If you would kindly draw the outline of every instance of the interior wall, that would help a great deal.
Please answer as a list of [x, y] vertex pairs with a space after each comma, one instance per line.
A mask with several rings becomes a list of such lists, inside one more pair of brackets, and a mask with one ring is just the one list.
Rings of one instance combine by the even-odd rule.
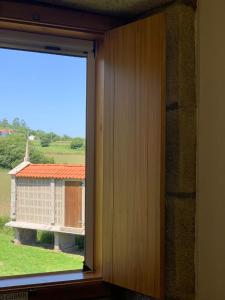
[[225, 9], [225, 2], [222, 0], [213, 1], [209, 0], [201, 0], [199, 4], [198, 15], [198, 78], [199, 82], [198, 101], [198, 190], [197, 225], [197, 300], [209, 300], [207, 299], [220, 300], [225, 299], [225, 190], [225, 41], [224, 37], [225, 19], [224, 15]]

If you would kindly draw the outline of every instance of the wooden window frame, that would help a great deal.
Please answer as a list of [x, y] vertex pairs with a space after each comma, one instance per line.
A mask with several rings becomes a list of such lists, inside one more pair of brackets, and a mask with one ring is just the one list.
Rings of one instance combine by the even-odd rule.
[[10, 49], [52, 54], [73, 56], [80, 57], [84, 57], [87, 59], [86, 80], [86, 160], [85, 201], [85, 259], [83, 272], [82, 270], [67, 271], [27, 275], [9, 276], [0, 278], [0, 293], [4, 291], [28, 290], [34, 287], [40, 287], [69, 284], [74, 283], [79, 284], [87, 282], [91, 280], [101, 280], [100, 276], [94, 273], [94, 197], [94, 183], [95, 135], [95, 70], [94, 41], [85, 40], [64, 36], [59, 36], [56, 34], [42, 34], [34, 32], [26, 32], [0, 28], [0, 49]]
[[[5, 1], [0, 2], [0, 37], [1, 35], [1, 30], [14, 30], [14, 32], [25, 32], [41, 34], [41, 36], [50, 35], [56, 40], [61, 37], [67, 37], [95, 41], [96, 62], [89, 72], [95, 73], [95, 81], [89, 84], [94, 88], [88, 90], [92, 92], [93, 101], [91, 105], [95, 106], [95, 112], [90, 120], [91, 124], [95, 127], [95, 133], [91, 137], [91, 141], [95, 142], [95, 156], [92, 162], [92, 169], [93, 175], [90, 182], [94, 187], [93, 191], [94, 195], [92, 220], [94, 226], [89, 229], [93, 232], [94, 240], [87, 248], [93, 250], [92, 263], [94, 267], [94, 272], [69, 272], [26, 277], [23, 276], [9, 279], [5, 278], [5, 291], [27, 290], [40, 289], [53, 289], [52, 294], [49, 290], [50, 299], [59, 285], [65, 287], [74, 286], [75, 290], [80, 285], [88, 287], [89, 283], [106, 282], [119, 285], [134, 291], [153, 296], [152, 291], [141, 290], [133, 286], [126, 286], [115, 281], [111, 272], [111, 278], [107, 279], [105, 270], [110, 269], [112, 261], [110, 258], [108, 265], [105, 260], [106, 245], [112, 243], [106, 237], [104, 225], [108, 222], [107, 216], [104, 215], [105, 201], [107, 198], [104, 192], [107, 179], [105, 175], [107, 160], [105, 146], [107, 142], [105, 139], [107, 112], [106, 100], [108, 99], [106, 91], [109, 87], [105, 79], [107, 78], [107, 66], [109, 67], [110, 63], [107, 64], [107, 48], [106, 39], [109, 31], [114, 28], [129, 23], [134, 20], [124, 20], [122, 21], [117, 18], [110, 18], [107, 22], [107, 17], [71, 10], [57, 9], [53, 7], [45, 7], [40, 5], [20, 4], [12, 1], [10, 5]], [[163, 179], [164, 169], [164, 131], [162, 130], [161, 143], [162, 150], [161, 173], [162, 187], [160, 190], [160, 205], [158, 209], [161, 213], [160, 237], [160, 268], [157, 273], [160, 274], [160, 286], [154, 296], [163, 299], [164, 289], [164, 248], [163, 244], [164, 238], [164, 183]], [[83, 299], [82, 295], [72, 293], [61, 299]], [[164, 85], [162, 87], [162, 115], [164, 116]], [[164, 118], [163, 116], [161, 125], [164, 129]], [[114, 93], [112, 88], [107, 94]], [[165, 52], [162, 56], [164, 64]], [[47, 293], [43, 299], [48, 298]], [[164, 36], [164, 30], [160, 33]], [[92, 57], [94, 60], [94, 54], [92, 51]], [[164, 71], [161, 77], [164, 78]], [[12, 38], [12, 42], [17, 41]], [[111, 147], [108, 143], [107, 148]], [[69, 293], [67, 288], [65, 291]], [[111, 64], [114, 65], [115, 61]]]

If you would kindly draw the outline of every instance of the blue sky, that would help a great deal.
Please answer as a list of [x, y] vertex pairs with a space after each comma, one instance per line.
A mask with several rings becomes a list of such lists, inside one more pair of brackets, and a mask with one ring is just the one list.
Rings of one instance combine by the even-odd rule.
[[10, 122], [16, 117], [24, 119], [29, 127], [33, 129], [41, 129], [47, 131], [52, 131], [62, 135], [65, 134], [72, 136], [85, 136], [85, 121], [86, 99], [86, 59], [66, 56], [53, 55], [40, 53], [12, 50], [0, 49], [0, 119], [7, 118]]

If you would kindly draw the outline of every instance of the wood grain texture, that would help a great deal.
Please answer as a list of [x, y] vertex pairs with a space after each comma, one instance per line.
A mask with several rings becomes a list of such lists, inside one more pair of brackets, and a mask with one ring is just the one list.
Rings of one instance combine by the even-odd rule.
[[95, 91], [96, 95], [95, 118], [95, 198], [94, 221], [94, 271], [98, 273], [102, 274], [102, 214], [103, 192], [103, 121], [104, 87], [104, 45], [103, 41], [98, 41], [96, 44], [95, 74]]
[[125, 21], [117, 17], [104, 16], [92, 13], [78, 11], [70, 9], [60, 8], [52, 6], [47, 6], [35, 3], [28, 3], [16, 1], [0, 1], [0, 28], [23, 30], [32, 32], [49, 33], [67, 36], [73, 36], [79, 38], [88, 39], [103, 38], [104, 32], [125, 23]]
[[79, 228], [82, 226], [82, 189], [79, 182], [73, 181], [66, 181], [65, 184], [65, 226]]
[[104, 160], [103, 173], [104, 177], [103, 194], [103, 277], [106, 281], [138, 292], [158, 298], [162, 298], [163, 293], [164, 205], [164, 113], [165, 103], [164, 95], [165, 53], [165, 40], [164, 15], [160, 14], [116, 29], [107, 33], [105, 39], [105, 91], [104, 114]]
[[[28, 292], [28, 296], [30, 300], [40, 300], [38, 299], [47, 300], [51, 299], [58, 300], [79, 300], [83, 299], [104, 300], [111, 300], [111, 287], [107, 284], [102, 281], [102, 279], [96, 278], [91, 278], [89, 273], [89, 279], [86, 279], [74, 281], [57, 283], [53, 281], [55, 281], [54, 275], [52, 281], [41, 285], [29, 285], [29, 276], [25, 280], [28, 284], [19, 287], [15, 286], [8, 288], [1, 289], [0, 293], [4, 293], [6, 294], [22, 292]], [[12, 281], [14, 279], [8, 279]]]

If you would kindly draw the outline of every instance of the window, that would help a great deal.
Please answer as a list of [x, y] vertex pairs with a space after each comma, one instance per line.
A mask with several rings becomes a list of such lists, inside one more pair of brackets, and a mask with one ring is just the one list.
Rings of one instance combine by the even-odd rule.
[[[54, 232], [54, 238], [55, 248], [68, 248], [71, 241], [70, 237], [74, 234], [79, 235], [85, 235], [85, 256], [84, 268], [89, 270], [93, 269], [93, 208], [94, 142], [94, 64], [93, 43], [89, 41], [76, 40], [69, 38], [54, 37], [52, 36], [9, 31], [1, 30], [0, 46], [4, 53], [8, 51], [22, 53], [28, 53], [33, 59], [45, 56], [51, 57], [56, 60], [61, 58], [67, 61], [76, 59], [81, 61], [86, 74], [86, 99], [83, 109], [86, 105], [86, 119], [85, 164], [85, 169], [80, 166], [69, 166], [59, 163], [53, 166], [34, 164], [30, 164], [28, 144], [34, 144], [38, 137], [38, 142], [44, 147], [48, 147], [49, 141], [57, 140], [54, 131], [47, 137], [40, 131], [40, 137], [36, 131], [26, 132], [28, 138], [26, 154], [22, 163], [18, 162], [14, 169], [9, 172], [11, 179], [11, 219], [7, 226], [15, 227], [16, 235], [15, 241], [25, 243], [34, 239], [37, 230]], [[0, 137], [6, 135], [16, 135], [15, 125], [26, 128], [25, 123], [21, 125], [21, 120], [14, 118], [14, 127], [11, 123], [0, 131]], [[84, 141], [75, 138], [70, 145], [75, 150], [83, 145]], [[35, 109], [31, 101], [29, 110], [35, 115]], [[66, 101], [64, 98], [61, 105], [66, 106]], [[81, 199], [77, 208], [77, 202], [73, 199]], [[69, 173], [68, 177], [63, 177], [63, 173]], [[71, 120], [71, 128], [76, 123]], [[60, 70], [58, 70], [58, 75], [60, 78]], [[60, 137], [62, 144], [64, 139]], [[45, 173], [44, 177], [40, 174]], [[54, 102], [50, 105], [54, 106]], [[70, 113], [70, 109], [66, 110]]]
[[[84, 29], [82, 33], [76, 23], [81, 16], [75, 20], [75, 34], [72, 29], [69, 34], [73, 34], [92, 39], [102, 39], [97, 41], [96, 62], [96, 85], [93, 80], [94, 66], [92, 48], [92, 43], [85, 41], [80, 41], [76, 46], [72, 42], [72, 47], [75, 52], [88, 57], [88, 74], [87, 118], [88, 126], [87, 138], [89, 145], [87, 151], [87, 183], [88, 187], [86, 218], [90, 225], [86, 229], [87, 239], [86, 266], [92, 266], [93, 256], [87, 254], [94, 248], [94, 265], [99, 270], [103, 280], [158, 299], [163, 297], [164, 247], [164, 115], [165, 108], [164, 99], [165, 75], [165, 22], [163, 13], [111, 30], [114, 25], [105, 25], [100, 20], [96, 27], [91, 22], [83, 25]], [[55, 53], [63, 52], [70, 54], [71, 46], [67, 39], [51, 38], [41, 34], [38, 42], [24, 35], [23, 41], [14, 34], [13, 40], [3, 32], [4, 46], [18, 48], [18, 43], [30, 50], [49, 51]], [[60, 29], [60, 24], [56, 25], [55, 20], [42, 17], [42, 23], [35, 23], [30, 13], [27, 24], [20, 22], [20, 30], [28, 30], [49, 32], [53, 29], [60, 34], [65, 33], [69, 28]], [[95, 167], [95, 206], [93, 211], [92, 195], [94, 162], [92, 146], [96, 140]], [[94, 115], [94, 86], [96, 90], [96, 112]], [[11, 28], [15, 28], [17, 24], [10, 23]], [[93, 127], [97, 128], [94, 136]], [[94, 218], [94, 229], [91, 223]], [[81, 279], [82, 275], [75, 279]], [[93, 229], [95, 234], [93, 238]]]

